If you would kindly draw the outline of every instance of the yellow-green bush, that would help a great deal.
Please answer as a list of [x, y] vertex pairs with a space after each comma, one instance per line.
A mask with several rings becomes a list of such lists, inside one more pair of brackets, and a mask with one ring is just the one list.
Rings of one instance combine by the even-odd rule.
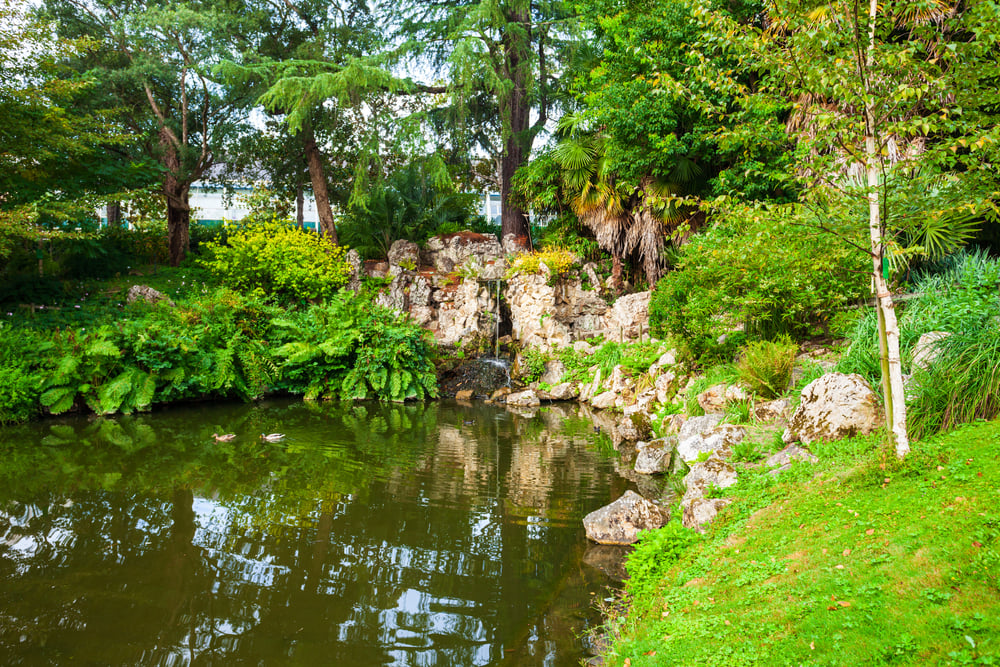
[[541, 268], [543, 264], [547, 267], [553, 279], [557, 279], [568, 275], [579, 262], [579, 258], [572, 252], [564, 248], [558, 247], [549, 247], [536, 252], [520, 254], [515, 258], [507, 272], [508, 277], [518, 274], [538, 274], [542, 272]]
[[351, 268], [345, 257], [346, 250], [313, 233], [297, 229], [288, 221], [273, 217], [268, 220], [253, 223], [231, 232], [225, 244], [211, 243], [207, 246], [209, 259], [203, 261], [204, 265], [219, 276], [228, 287], [246, 293], [261, 293], [292, 301], [316, 301], [330, 296], [349, 281]]

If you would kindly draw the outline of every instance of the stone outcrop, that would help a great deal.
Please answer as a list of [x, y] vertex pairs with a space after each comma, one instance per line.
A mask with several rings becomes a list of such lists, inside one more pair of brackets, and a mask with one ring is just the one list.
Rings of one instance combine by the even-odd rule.
[[696, 417], [692, 417], [686, 420], [680, 428], [678, 435], [681, 441], [694, 436], [706, 433], [720, 424], [722, 420], [722, 415], [713, 414]]
[[681, 439], [677, 450], [678, 456], [684, 461], [696, 460], [702, 453], [713, 454], [720, 452], [726, 452], [745, 438], [747, 430], [742, 427], [728, 424], [724, 424], [716, 427], [706, 432]]
[[502, 277], [506, 267], [503, 259], [505, 252], [496, 236], [479, 234], [466, 231], [432, 237], [425, 244], [420, 256], [421, 264], [433, 268], [437, 273], [448, 274], [465, 266], [470, 273], [476, 273], [476, 277], [488, 280], [496, 280]]
[[126, 297], [126, 302], [130, 304], [141, 301], [153, 304], [163, 302], [172, 307], [176, 304], [166, 295], [148, 286], [142, 285], [134, 285], [128, 289]]
[[696, 498], [682, 506], [682, 525], [686, 528], [692, 529], [702, 533], [706, 531], [704, 526], [711, 522], [721, 510], [733, 501], [728, 498]]
[[552, 284], [543, 274], [516, 274], [509, 279], [504, 295], [510, 310], [513, 335], [526, 347], [565, 347], [577, 341], [591, 338], [603, 332], [602, 319], [609, 306], [595, 291], [583, 290], [579, 279], [557, 281]]
[[608, 505], [588, 514], [583, 520], [587, 536], [590, 540], [603, 544], [627, 545], [637, 542], [639, 531], [661, 528], [669, 519], [669, 513], [667, 509], [642, 497], [633, 491], [627, 491], [620, 498]]
[[678, 441], [676, 436], [656, 439], [650, 442], [638, 442], [637, 447], [637, 454], [634, 466], [635, 472], [642, 474], [653, 474], [675, 472], [675, 463], [679, 462], [679, 458], [675, 457], [676, 448]]
[[878, 399], [866, 381], [858, 374], [829, 373], [813, 381], [802, 390], [800, 405], [791, 418], [783, 436], [785, 443], [802, 441], [805, 445], [818, 440], [830, 441], [870, 433], [883, 424], [883, 418]]
[[731, 502], [729, 498], [706, 497], [710, 490], [722, 490], [737, 483], [737, 473], [731, 464], [717, 456], [711, 456], [708, 460], [694, 464], [684, 478], [685, 492], [681, 502], [682, 512], [682, 525], [703, 532], [705, 525], [713, 520], [719, 511]]
[[651, 292], [648, 291], [621, 296], [608, 311], [604, 317], [604, 327], [607, 331], [608, 339], [616, 341], [631, 340], [637, 339], [644, 335], [648, 335], [649, 307]]
[[770, 468], [774, 468], [771, 474], [782, 472], [790, 468], [792, 461], [796, 461], [817, 462], [817, 457], [805, 449], [795, 444], [791, 444], [780, 451], [774, 454], [766, 460], [765, 465]]
[[951, 333], [939, 331], [922, 334], [912, 351], [912, 368], [915, 373], [918, 370], [928, 370], [939, 355], [938, 346], [939, 342], [951, 336]]
[[506, 396], [506, 405], [516, 407], [536, 407], [540, 405], [540, 400], [537, 394], [532, 390], [526, 390], [521, 392], [511, 393]]

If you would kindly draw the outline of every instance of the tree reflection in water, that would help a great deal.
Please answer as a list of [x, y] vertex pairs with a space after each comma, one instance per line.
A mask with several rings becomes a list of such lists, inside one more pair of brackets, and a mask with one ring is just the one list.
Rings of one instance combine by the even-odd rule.
[[[382, 406], [275, 402], [259, 406], [200, 406], [114, 420], [63, 420], [0, 430], [0, 469], [0, 654], [5, 664], [129, 664], [574, 665], [583, 656], [579, 636], [595, 614], [589, 603], [611, 580], [582, 562], [586, 544], [579, 519], [586, 513], [620, 495], [626, 484], [591, 443], [592, 428], [570, 408], [551, 408], [536, 415], [520, 416], [483, 406], [461, 408], [441, 403]], [[279, 430], [289, 435], [282, 443], [262, 443], [254, 435]], [[219, 443], [210, 436], [223, 430], [240, 434], [233, 442]]]

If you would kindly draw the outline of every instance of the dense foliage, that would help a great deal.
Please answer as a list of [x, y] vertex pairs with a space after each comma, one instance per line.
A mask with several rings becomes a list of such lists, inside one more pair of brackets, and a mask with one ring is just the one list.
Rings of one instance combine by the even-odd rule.
[[23, 421], [44, 409], [56, 415], [83, 406], [99, 414], [130, 413], [159, 403], [206, 398], [252, 399], [267, 393], [284, 393], [314, 398], [405, 400], [437, 396], [436, 379], [431, 359], [433, 350], [425, 332], [396, 313], [373, 304], [369, 298], [351, 293], [336, 294], [323, 304], [290, 311], [272, 305], [259, 296], [245, 296], [224, 288], [186, 299], [177, 306], [136, 304], [107, 311], [87, 326], [67, 326], [59, 328], [14, 329], [5, 324], [0, 342], [0, 379], [0, 421]]
[[802, 226], [802, 218], [795, 211], [748, 209], [737, 215], [731, 215], [685, 245], [678, 258], [678, 270], [670, 273], [658, 283], [650, 305], [650, 326], [655, 335], [671, 335], [683, 341], [697, 356], [711, 350], [719, 337], [742, 325], [749, 334], [767, 338], [783, 333], [798, 335], [808, 334], [823, 326], [836, 310], [861, 300], [867, 288], [862, 275], [871, 260], [836, 236]]
[[328, 297], [348, 283], [352, 268], [345, 258], [345, 248], [331, 244], [321, 236], [293, 227], [289, 221], [273, 218], [267, 221], [249, 224], [229, 233], [226, 243], [209, 243], [206, 249], [211, 257], [202, 263], [219, 276], [223, 283], [233, 289], [248, 293], [257, 293], [292, 302], [313, 301]]

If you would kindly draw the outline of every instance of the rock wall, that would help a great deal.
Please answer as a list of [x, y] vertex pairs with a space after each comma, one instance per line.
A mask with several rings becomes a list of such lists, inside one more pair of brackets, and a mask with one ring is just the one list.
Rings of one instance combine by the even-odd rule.
[[[494, 236], [462, 232], [430, 238], [423, 248], [402, 239], [393, 243], [388, 254], [388, 262], [366, 262], [360, 269], [371, 277], [391, 277], [390, 284], [377, 299], [380, 304], [409, 313], [417, 323], [434, 332], [439, 343], [445, 345], [493, 339], [501, 313], [499, 299], [508, 306], [513, 337], [524, 347], [562, 347], [603, 334], [608, 340], [632, 340], [648, 334], [648, 292], [626, 295], [610, 305], [595, 289], [585, 289], [580, 278], [555, 281], [546, 273], [531, 275], [519, 274], [503, 281], [506, 269], [505, 248]], [[595, 285], [595, 268], [588, 264], [582, 273], [590, 277], [589, 285]]]

